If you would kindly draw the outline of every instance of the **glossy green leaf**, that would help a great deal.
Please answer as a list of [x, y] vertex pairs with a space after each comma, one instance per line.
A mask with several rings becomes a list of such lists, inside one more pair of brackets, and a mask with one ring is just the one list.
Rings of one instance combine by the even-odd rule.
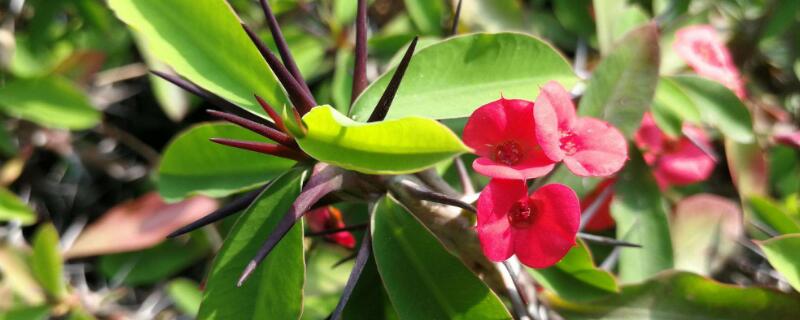
[[742, 215], [738, 202], [711, 194], [697, 194], [682, 199], [676, 206], [670, 221], [670, 228], [673, 246], [675, 269], [689, 271], [703, 275], [709, 275], [723, 267], [725, 262], [735, 253], [739, 246], [737, 240], [743, 236]]
[[59, 248], [59, 239], [58, 232], [52, 224], [48, 223], [43, 225], [39, 228], [34, 236], [33, 243], [32, 269], [35, 277], [50, 296], [59, 299], [65, 296], [67, 292], [65, 285], [66, 280], [63, 274], [63, 263]]
[[445, 15], [445, 8], [444, 1], [416, 0], [404, 0], [405, 7], [416, 27], [420, 30], [423, 35], [441, 35], [443, 30], [442, 27], [442, 20]]
[[[550, 80], [557, 81], [569, 89], [577, 82], [568, 62], [552, 47], [539, 39], [522, 34], [512, 33], [487, 34], [483, 33], [454, 37], [418, 50], [413, 57], [386, 118], [395, 119], [411, 115], [440, 119], [466, 117], [483, 104], [499, 99], [501, 94], [507, 98], [535, 99], [538, 94], [538, 88]], [[386, 88], [393, 73], [393, 69], [382, 76], [366, 89], [354, 104], [350, 114], [355, 120], [366, 121]]]
[[382, 280], [378, 271], [374, 256], [372, 255], [365, 266], [343, 312], [342, 319], [355, 320], [363, 320], [382, 319], [389, 320], [400, 319], [392, 304], [388, 296]]
[[379, 174], [393, 174], [408, 173], [422, 170], [435, 164], [469, 150], [451, 130], [434, 120], [418, 117], [410, 117], [367, 124], [354, 122], [329, 106], [318, 106], [303, 117], [303, 121], [309, 129], [305, 137], [296, 139], [303, 150], [316, 159], [359, 172]]
[[675, 81], [669, 78], [663, 77], [659, 79], [652, 107], [652, 114], [658, 127], [670, 136], [675, 137], [682, 136], [682, 126], [684, 122], [695, 123], [699, 123], [701, 119], [699, 112], [691, 99]]
[[775, 231], [782, 234], [800, 233], [800, 224], [793, 220], [783, 208], [769, 198], [762, 196], [751, 196], [747, 202], [748, 206], [751, 210], [753, 217], [763, 224]]
[[[154, 97], [168, 118], [176, 122], [182, 120], [189, 111], [192, 105], [191, 97], [188, 92], [164, 79], [151, 74], [148, 77]], [[133, 36], [144, 61], [150, 70], [159, 71], [169, 73], [169, 67], [163, 62], [157, 59], [154, 53], [150, 51], [145, 42], [138, 37]]]
[[446, 251], [433, 235], [402, 207], [387, 196], [377, 204], [372, 223], [373, 251], [378, 269], [392, 303], [401, 319], [512, 319], [497, 296], [453, 255]]
[[773, 267], [784, 276], [789, 283], [795, 290], [800, 291], [800, 234], [793, 234], [776, 237], [759, 243], [758, 244], [766, 255], [768, 260]]
[[243, 30], [238, 18], [227, 3], [222, 0], [207, 0], [203, 1], [183, 0], [157, 1], [147, 0], [110, 0], [109, 5], [119, 18], [125, 22], [141, 36], [156, 58], [170, 65], [176, 72], [204, 88], [256, 114], [264, 114], [252, 94], [259, 95], [274, 105], [288, 104], [287, 99], [275, 77], [262, 57]]
[[15, 220], [24, 225], [28, 225], [33, 224], [36, 220], [36, 213], [18, 198], [16, 195], [5, 188], [0, 188], [0, 221], [10, 221]]
[[326, 318], [337, 305], [354, 263], [350, 260], [338, 265], [336, 264], [346, 258], [352, 253], [318, 238], [313, 238], [321, 240], [306, 253], [306, 278], [303, 299], [303, 314], [301, 319], [313, 320]]
[[268, 141], [266, 138], [231, 124], [219, 123], [204, 123], [190, 128], [176, 137], [165, 149], [158, 170], [159, 179], [158, 184], [160, 194], [168, 201], [176, 201], [194, 194], [202, 194], [214, 197], [223, 197], [262, 184], [290, 168], [294, 161], [211, 143], [208, 138], [218, 137], [232, 139], [256, 141]]
[[235, 284], [251, 258], [253, 258], [264, 240], [273, 230], [299, 194], [305, 170], [294, 169], [274, 181], [240, 217], [226, 239], [211, 268], [206, 284], [198, 319], [298, 319], [302, 311], [302, 296], [305, 274], [302, 220], [298, 222], [283, 238], [243, 285], [237, 288]]
[[68, 80], [55, 76], [45, 78], [31, 79], [19, 79], [11, 81], [0, 87], [0, 110], [11, 115], [49, 127], [72, 129], [84, 129], [92, 127], [100, 121], [100, 112], [92, 107], [83, 92]]
[[178, 278], [169, 282], [166, 287], [166, 292], [173, 301], [178, 309], [187, 315], [193, 318], [197, 316], [202, 297], [202, 294], [197, 283], [191, 280], [183, 278]]
[[594, 72], [578, 108], [579, 115], [599, 118], [607, 121], [617, 127], [626, 137], [631, 137], [638, 128], [644, 113], [649, 109], [653, 99], [658, 81], [659, 61], [658, 34], [656, 25], [651, 23], [632, 31], [626, 35], [609, 55], [603, 59]]
[[752, 142], [754, 138], [752, 127], [752, 120], [748, 109], [735, 94], [723, 85], [711, 80], [695, 76], [674, 76], [669, 78], [681, 87], [684, 93], [688, 95], [694, 103], [695, 109], [699, 111], [703, 121], [717, 128], [727, 137], [737, 142], [744, 143]]
[[578, 245], [572, 248], [563, 259], [553, 266], [543, 269], [527, 269], [537, 282], [563, 299], [573, 301], [585, 301], [599, 298], [609, 294], [618, 292], [619, 290], [616, 280], [612, 274], [595, 266], [590, 252], [581, 240]]
[[611, 205], [611, 213], [617, 223], [617, 238], [630, 242], [640, 244], [643, 248], [625, 248], [620, 252], [619, 265], [619, 278], [624, 283], [640, 282], [654, 275], [659, 272], [673, 267], [673, 254], [667, 217], [666, 202], [662, 196], [658, 186], [647, 165], [638, 150], [633, 147], [629, 153], [630, 159], [623, 170], [618, 176], [618, 180], [615, 184], [615, 196]]
[[577, 304], [555, 299], [551, 300], [553, 308], [561, 315], [568, 319], [609, 319], [671, 320], [680, 319], [707, 320], [796, 319], [800, 318], [800, 297], [793, 294], [787, 294], [765, 288], [744, 288], [720, 283], [691, 273], [670, 271], [662, 274], [644, 283], [624, 286], [619, 294], [581, 304]]

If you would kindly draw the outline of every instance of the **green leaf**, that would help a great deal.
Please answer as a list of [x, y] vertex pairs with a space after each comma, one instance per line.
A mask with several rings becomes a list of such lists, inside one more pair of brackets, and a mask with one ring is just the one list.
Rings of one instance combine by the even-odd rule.
[[403, 0], [405, 6], [413, 22], [423, 35], [442, 35], [442, 18], [445, 12], [444, 1], [416, 0]]
[[699, 112], [691, 99], [675, 81], [666, 77], [661, 77], [659, 81], [656, 91], [652, 107], [652, 113], [658, 127], [672, 137], [677, 137], [682, 136], [682, 126], [684, 122], [699, 123], [701, 119]]
[[298, 319], [302, 311], [303, 286], [305, 277], [305, 268], [303, 244], [303, 226], [301, 220], [291, 229], [241, 287], [236, 288], [236, 282], [251, 258], [255, 256], [266, 236], [270, 234], [288, 210], [300, 192], [305, 170], [293, 169], [274, 181], [240, 217], [226, 239], [211, 268], [199, 312], [199, 319]]
[[29, 225], [34, 223], [37, 217], [35, 212], [19, 199], [16, 195], [5, 188], [0, 188], [0, 221], [12, 221], [14, 220], [18, 221], [23, 225]]
[[408, 173], [422, 170], [435, 164], [469, 150], [451, 130], [434, 120], [418, 117], [410, 117], [373, 123], [356, 123], [329, 106], [320, 106], [313, 109], [303, 117], [303, 121], [309, 129], [305, 137], [297, 139], [299, 146], [307, 153], [318, 160], [363, 173], [378, 174], [393, 174]]
[[579, 244], [571, 249], [564, 258], [555, 265], [544, 269], [527, 269], [537, 282], [563, 299], [574, 301], [585, 301], [599, 298], [619, 291], [616, 280], [612, 274], [595, 266], [590, 252], [582, 241], [578, 241]]
[[789, 283], [795, 290], [800, 291], [800, 234], [793, 234], [789, 235], [784, 235], [760, 242], [758, 244], [767, 256], [767, 259], [774, 268], [784, 276]]
[[[440, 119], [467, 117], [480, 106], [500, 98], [501, 94], [507, 98], [535, 99], [538, 94], [538, 88], [550, 80], [557, 81], [569, 89], [577, 82], [568, 62], [553, 47], [534, 37], [516, 33], [498, 33], [494, 34], [472, 34], [448, 39], [419, 50], [413, 57], [386, 119], [396, 119], [411, 115]], [[352, 118], [363, 122], [368, 118], [386, 88], [393, 73], [393, 69], [383, 75], [365, 90], [355, 103], [351, 111]]]
[[560, 23], [567, 29], [584, 37], [589, 37], [595, 32], [595, 24], [593, 23], [592, 10], [592, 4], [591, 0], [575, 0], [571, 1], [557, 1], [553, 2], [553, 12]]
[[682, 88], [684, 93], [689, 96], [695, 105], [694, 109], [699, 111], [703, 121], [717, 128], [727, 137], [739, 143], [748, 143], [753, 141], [754, 137], [751, 116], [747, 108], [735, 94], [723, 85], [711, 80], [695, 76], [674, 76], [668, 78], [672, 80]]
[[738, 203], [732, 200], [711, 194], [697, 194], [682, 199], [677, 205], [670, 221], [670, 229], [673, 243], [674, 261], [676, 269], [694, 272], [703, 275], [709, 275], [723, 267], [724, 263], [735, 253], [738, 246], [737, 241], [743, 234], [743, 229], [741, 220], [742, 212]]
[[50, 319], [49, 314], [50, 316], [51, 306], [47, 305], [39, 305], [37, 306], [21, 306], [13, 307], [0, 313], [0, 320], [41, 320]]
[[46, 78], [30, 79], [18, 79], [7, 83], [0, 88], [0, 110], [17, 117], [37, 123], [43, 126], [70, 129], [84, 129], [91, 128], [100, 121], [100, 113], [92, 107], [83, 92], [69, 81], [56, 76]]
[[58, 236], [58, 232], [52, 224], [46, 223], [39, 228], [34, 236], [32, 246], [33, 246], [32, 269], [35, 277], [46, 291], [54, 298], [59, 299], [65, 297], [66, 293], [65, 280], [63, 274], [63, 262], [59, 251]]
[[306, 278], [303, 299], [303, 314], [301, 319], [313, 320], [326, 318], [337, 305], [354, 263], [350, 260], [337, 265], [337, 263], [347, 258], [350, 252], [336, 246], [321, 241], [312, 246], [314, 248], [306, 252]]
[[243, 30], [238, 18], [227, 3], [222, 0], [207, 0], [203, 1], [183, 0], [157, 1], [147, 0], [110, 0], [109, 5], [120, 19], [126, 23], [141, 36], [156, 58], [171, 66], [176, 72], [202, 87], [242, 107], [255, 114], [265, 114], [252, 95], [259, 95], [274, 105], [289, 104], [287, 99], [275, 77], [262, 57]]
[[621, 293], [582, 304], [576, 304], [555, 299], [551, 301], [553, 308], [561, 315], [568, 319], [610, 319], [674, 320], [678, 319], [711, 320], [725, 319], [730, 320], [771, 319], [800, 319], [800, 306], [798, 296], [783, 293], [765, 288], [744, 288], [720, 283], [691, 273], [670, 271], [662, 274], [641, 284], [623, 286]]
[[796, 221], [792, 220], [787, 212], [777, 204], [767, 197], [761, 196], [753, 196], [748, 199], [747, 203], [753, 215], [757, 220], [781, 234], [800, 233], [800, 226]]
[[18, 148], [9, 131], [3, 124], [0, 128], [0, 155], [9, 156], [9, 157], [14, 155], [18, 152]]
[[374, 256], [372, 255], [365, 266], [343, 312], [342, 318], [350, 320], [360, 320], [383, 319], [387, 320], [400, 319], [392, 304], [388, 296], [382, 280], [378, 271]]
[[10, 292], [21, 301], [29, 305], [37, 305], [45, 302], [44, 292], [37, 282], [30, 267], [26, 262], [21, 252], [15, 247], [4, 245], [0, 245], [0, 273], [3, 277], [3, 283], [6, 288], [10, 289]]
[[609, 122], [618, 128], [628, 137], [632, 137], [639, 126], [644, 113], [648, 110], [652, 102], [658, 81], [659, 59], [658, 34], [656, 25], [652, 23], [632, 31], [625, 36], [617, 46], [600, 64], [594, 72], [578, 108], [579, 115], [599, 118]]
[[194, 194], [202, 194], [214, 197], [222, 197], [248, 189], [264, 183], [290, 168], [294, 161], [211, 143], [208, 138], [216, 137], [241, 140], [264, 141], [266, 138], [231, 124], [221, 123], [205, 123], [194, 126], [177, 136], [165, 149], [158, 170], [159, 179], [158, 184], [160, 194], [168, 201], [176, 201]]
[[194, 264], [211, 253], [211, 247], [205, 236], [200, 231], [192, 234], [190, 241], [171, 240], [149, 249], [131, 252], [101, 256], [98, 265], [99, 269], [107, 278], [112, 279], [122, 276], [121, 283], [126, 285], [133, 286], [149, 285], [157, 283], [171, 277]]
[[379, 272], [392, 302], [401, 319], [512, 319], [497, 296], [453, 255], [446, 251], [430, 232], [402, 207], [387, 196], [378, 203], [376, 210], [372, 217], [373, 251]]
[[627, 283], [643, 281], [659, 272], [673, 267], [673, 254], [667, 217], [666, 202], [662, 196], [658, 186], [647, 165], [637, 149], [633, 146], [629, 152], [630, 160], [618, 177], [615, 187], [615, 196], [611, 205], [611, 213], [617, 224], [617, 238], [630, 242], [640, 244], [643, 248], [625, 248], [620, 252], [619, 265], [619, 277], [622, 282]]
[[201, 304], [202, 294], [197, 283], [191, 280], [183, 278], [178, 278], [169, 282], [166, 287], [166, 292], [174, 302], [177, 308], [187, 315], [193, 318], [197, 317], [197, 313]]
[[597, 22], [597, 33], [600, 50], [605, 56], [613, 51], [619, 40], [629, 31], [647, 22], [649, 19], [644, 11], [637, 6], [628, 4], [627, 1], [607, 0], [593, 0], [594, 16]]
[[[188, 92], [164, 79], [154, 75], [149, 75], [148, 77], [154, 97], [168, 118], [176, 122], [182, 120], [190, 110], [192, 106], [191, 98]], [[150, 70], [154, 70], [169, 73], [169, 67], [163, 62], [155, 58], [155, 54], [151, 52], [144, 41], [139, 37], [133, 36], [144, 61]]]

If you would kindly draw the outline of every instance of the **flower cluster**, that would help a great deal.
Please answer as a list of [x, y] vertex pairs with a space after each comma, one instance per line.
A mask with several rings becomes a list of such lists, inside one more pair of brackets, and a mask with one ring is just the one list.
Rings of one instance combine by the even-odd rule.
[[480, 157], [474, 161], [473, 168], [479, 173], [493, 178], [478, 199], [478, 212], [477, 231], [485, 255], [492, 261], [503, 261], [515, 254], [524, 265], [536, 268], [547, 267], [559, 261], [574, 244], [580, 221], [581, 208], [575, 192], [562, 184], [547, 184], [529, 195], [526, 181], [546, 175], [561, 161], [575, 175], [602, 177], [611, 175], [620, 170], [627, 158], [627, 146], [624, 136], [610, 124], [597, 119], [577, 116], [570, 94], [557, 82], [550, 82], [543, 86], [535, 102], [502, 98], [478, 108], [467, 121], [463, 136], [464, 141]]
[[700, 75], [718, 81], [733, 91], [741, 99], [746, 99], [746, 92], [744, 83], [740, 75], [739, 71], [734, 64], [732, 59], [730, 53], [718, 36], [716, 31], [712, 26], [706, 25], [694, 25], [679, 29], [676, 33], [676, 39], [673, 45], [675, 52], [690, 66]]

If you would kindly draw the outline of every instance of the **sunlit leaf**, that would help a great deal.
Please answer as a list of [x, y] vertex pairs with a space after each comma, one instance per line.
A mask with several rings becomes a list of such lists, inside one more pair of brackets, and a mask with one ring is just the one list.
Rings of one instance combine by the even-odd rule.
[[63, 298], [67, 293], [65, 284], [66, 280], [63, 273], [63, 263], [59, 248], [59, 239], [58, 232], [52, 224], [47, 223], [43, 225], [37, 230], [32, 243], [33, 248], [32, 265], [33, 274], [42, 286], [49, 294], [52, 297], [59, 299]]
[[81, 90], [67, 80], [56, 76], [46, 78], [32, 79], [19, 79], [5, 83], [0, 89], [0, 111], [49, 127], [72, 129], [84, 129], [92, 127], [100, 121], [100, 113], [90, 105], [88, 99]]
[[777, 237], [758, 243], [766, 255], [771, 265], [786, 278], [789, 283], [795, 290], [800, 291], [800, 234], [792, 234]]
[[36, 221], [36, 213], [18, 198], [15, 194], [4, 188], [0, 188], [0, 221], [18, 221], [24, 225], [30, 225]]
[[202, 294], [197, 283], [191, 280], [183, 278], [178, 278], [169, 282], [166, 287], [166, 292], [174, 302], [177, 308], [190, 317], [196, 317], [198, 312], [202, 297]]
[[691, 98], [703, 121], [717, 128], [727, 137], [739, 143], [748, 143], [753, 141], [752, 119], [747, 108], [735, 94], [723, 85], [711, 80], [695, 76], [674, 76], [669, 78], [681, 88], [683, 92]]
[[616, 280], [612, 274], [595, 266], [590, 252], [581, 240], [578, 245], [572, 248], [562, 260], [555, 265], [544, 269], [527, 269], [537, 282], [563, 299], [574, 301], [585, 301], [599, 298], [619, 291]]

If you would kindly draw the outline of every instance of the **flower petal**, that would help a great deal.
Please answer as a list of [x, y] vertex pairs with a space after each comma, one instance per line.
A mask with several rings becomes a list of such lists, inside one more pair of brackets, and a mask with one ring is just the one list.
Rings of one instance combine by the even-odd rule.
[[543, 268], [551, 266], [563, 258], [574, 244], [580, 222], [580, 205], [576, 193], [567, 186], [559, 184], [549, 184], [540, 188], [529, 197], [535, 207], [536, 220], [531, 227], [523, 229], [513, 229], [514, 247], [514, 252], [524, 265], [534, 268]]
[[643, 118], [640, 127], [635, 134], [634, 140], [639, 149], [643, 151], [646, 162], [651, 165], [655, 162], [657, 155], [663, 151], [664, 145], [667, 138], [665, 134], [658, 128], [651, 113], [647, 111]]
[[532, 140], [535, 133], [533, 121], [525, 121], [532, 117], [533, 103], [524, 100], [508, 99], [501, 98], [476, 109], [468, 120], [464, 128], [463, 137], [465, 144], [474, 149], [476, 154], [485, 157], [491, 156], [492, 146], [508, 141], [521, 141]]
[[620, 170], [627, 159], [627, 144], [625, 138], [619, 130], [604, 121], [588, 118], [578, 118], [573, 129], [573, 136], [566, 143], [574, 145], [574, 153], [568, 153], [564, 158], [565, 165], [575, 174], [579, 176], [609, 176]]
[[733, 62], [731, 55], [728, 49], [722, 41], [713, 27], [709, 25], [696, 25], [679, 29], [676, 33], [676, 39], [673, 45], [674, 50], [690, 66], [700, 75], [717, 81], [734, 91], [739, 98], [746, 99], [746, 91], [738, 69]]
[[684, 185], [702, 181], [708, 178], [714, 169], [715, 164], [714, 160], [687, 139], [682, 138], [676, 151], [663, 155], [658, 159], [654, 173], [660, 184], [665, 183], [671, 185]]
[[473, 163], [473, 169], [480, 174], [493, 178], [523, 180], [531, 179], [543, 176], [551, 172], [556, 164], [539, 152], [540, 156], [527, 156], [518, 164], [510, 166], [496, 162], [488, 158], [483, 157], [476, 159]]
[[492, 179], [481, 193], [477, 203], [477, 232], [483, 251], [487, 258], [493, 261], [503, 261], [509, 258], [513, 253], [513, 246], [511, 228], [507, 215], [513, 204], [527, 197], [527, 190], [524, 181], [520, 180], [514, 180]]
[[542, 87], [539, 95], [535, 103], [534, 114], [537, 141], [546, 155], [553, 161], [560, 161], [564, 157], [564, 153], [560, 147], [560, 140], [562, 136], [562, 132], [567, 132], [571, 130], [576, 119], [574, 106], [571, 99], [571, 95], [561, 85], [554, 81], [550, 81]]

